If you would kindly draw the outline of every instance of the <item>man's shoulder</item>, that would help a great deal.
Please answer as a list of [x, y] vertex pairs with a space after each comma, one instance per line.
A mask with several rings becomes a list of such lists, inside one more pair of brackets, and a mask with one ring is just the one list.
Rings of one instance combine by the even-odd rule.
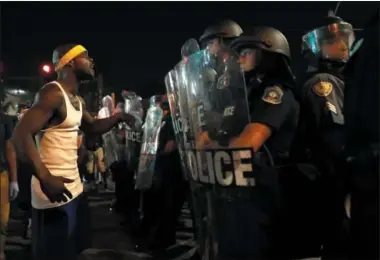
[[85, 101], [82, 97], [78, 95], [79, 96], [77, 96], [79, 100], [82, 104], [82, 105], [86, 105]]
[[57, 98], [63, 98], [63, 93], [62, 91], [56, 82], [50, 82], [46, 84], [38, 91], [37, 96], [38, 99], [44, 99], [42, 100]]

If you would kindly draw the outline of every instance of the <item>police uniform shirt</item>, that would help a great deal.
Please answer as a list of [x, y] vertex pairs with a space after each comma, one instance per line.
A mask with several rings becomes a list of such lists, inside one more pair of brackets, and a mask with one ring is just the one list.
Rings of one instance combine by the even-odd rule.
[[344, 121], [343, 112], [344, 82], [335, 75], [327, 73], [318, 73], [309, 79], [304, 85], [302, 89], [301, 106], [302, 120], [305, 120], [306, 132], [306, 140], [311, 149], [316, 152], [321, 152], [322, 149], [325, 155], [331, 154], [335, 155], [339, 154], [343, 145], [343, 129]]
[[2, 112], [0, 112], [0, 172], [1, 172], [7, 169], [6, 150], [6, 141], [10, 139], [12, 135], [13, 127], [13, 125], [12, 120], [10, 116], [6, 115]]
[[271, 84], [267, 86], [263, 87], [252, 89], [249, 99], [251, 104], [250, 108], [251, 122], [263, 124], [271, 128], [272, 133], [270, 138], [265, 143], [274, 157], [279, 157], [284, 156], [288, 153], [296, 131], [299, 115], [299, 104], [295, 99], [291, 90], [282, 86], [281, 84]]
[[[213, 212], [215, 219], [213, 225], [218, 228], [216, 240], [218, 240], [220, 254], [226, 259], [263, 259], [262, 255], [270, 246], [269, 238], [272, 222], [272, 215], [277, 207], [279, 191], [278, 170], [270, 166], [265, 159], [261, 160], [259, 154], [263, 154], [260, 149], [253, 159], [254, 167], [253, 172], [254, 184], [249, 186], [232, 186], [227, 189], [216, 185], [212, 189], [214, 194], [222, 194], [220, 198], [214, 199]], [[282, 154], [288, 152], [297, 127], [299, 107], [290, 89], [284, 87], [280, 84], [267, 84], [263, 83], [256, 87], [251, 89], [248, 99], [251, 123], [258, 123], [268, 126], [272, 131], [271, 136], [265, 143], [277, 163], [276, 158], [281, 158]], [[233, 113], [224, 113], [223, 127], [229, 131], [236, 131], [232, 128], [239, 128], [239, 130], [227, 136], [236, 136], [241, 128], [249, 124], [248, 109], [244, 104], [247, 100], [237, 98]], [[232, 198], [233, 204], [229, 199], [225, 201], [224, 197]], [[240, 97], [237, 93], [234, 97]]]

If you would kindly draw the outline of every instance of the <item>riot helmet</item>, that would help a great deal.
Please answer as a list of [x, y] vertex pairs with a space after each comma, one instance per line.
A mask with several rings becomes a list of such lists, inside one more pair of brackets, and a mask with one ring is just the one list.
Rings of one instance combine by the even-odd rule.
[[[208, 48], [217, 48], [221, 44], [228, 46], [232, 40], [236, 39], [236, 37], [240, 36], [243, 32], [242, 28], [235, 21], [229, 20], [223, 20], [218, 22], [207, 27], [202, 35], [199, 40], [201, 44], [201, 49]], [[215, 53], [219, 51], [216, 49]]]
[[301, 54], [311, 63], [319, 63], [320, 61], [324, 61], [336, 63], [344, 63], [348, 61], [350, 53], [350, 50], [355, 39], [354, 29], [351, 24], [346, 22], [342, 18], [335, 16], [330, 10], [329, 15], [323, 18], [321, 25], [303, 35], [302, 38]]
[[254, 27], [252, 32], [244, 33], [232, 42], [230, 46], [232, 48], [239, 54], [241, 66], [246, 74], [254, 74], [255, 76], [262, 75], [270, 75], [276, 77], [283, 77], [287, 78], [290, 76], [294, 81], [294, 77], [290, 67], [291, 58], [289, 45], [285, 36], [278, 30], [274, 28], [265, 26], [261, 26], [259, 27]]

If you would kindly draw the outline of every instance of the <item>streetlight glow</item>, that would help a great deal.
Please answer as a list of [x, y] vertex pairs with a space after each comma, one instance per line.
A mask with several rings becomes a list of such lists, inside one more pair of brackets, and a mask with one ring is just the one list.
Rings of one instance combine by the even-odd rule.
[[51, 67], [48, 65], [43, 65], [42, 70], [44, 71], [42, 72], [49, 73], [51, 72]]

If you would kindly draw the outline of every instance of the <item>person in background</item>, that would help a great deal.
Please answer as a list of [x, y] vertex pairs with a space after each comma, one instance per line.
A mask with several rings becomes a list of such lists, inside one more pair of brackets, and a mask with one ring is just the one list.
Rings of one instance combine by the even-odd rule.
[[[32, 216], [31, 195], [31, 184], [30, 186], [32, 175], [33, 177], [34, 170], [33, 166], [29, 160], [26, 160], [25, 156], [17, 156], [18, 181], [20, 188], [20, 192], [18, 198], [18, 207], [25, 212], [24, 219], [24, 227], [23, 236], [26, 240], [31, 238], [31, 226], [32, 222], [31, 220]], [[22, 120], [21, 119], [30, 107], [26, 105], [20, 107], [20, 112], [18, 116], [18, 120]]]
[[300, 93], [300, 126], [302, 139], [298, 142], [305, 148], [303, 153], [301, 148], [299, 157], [308, 155], [305, 161], [309, 161], [320, 173], [317, 177], [317, 203], [318, 211], [314, 214], [319, 215], [320, 225], [315, 225], [314, 237], [319, 239], [315, 245], [315, 250], [319, 251], [322, 245], [322, 259], [346, 259], [348, 252], [346, 248], [348, 242], [347, 217], [345, 213], [344, 203], [348, 190], [348, 176], [344, 154], [344, 127], [345, 121], [343, 109], [345, 83], [343, 71], [350, 56], [350, 49], [355, 38], [352, 25], [330, 11], [328, 15], [323, 18], [320, 24], [305, 34], [302, 38], [302, 53], [307, 59], [311, 66], [305, 81], [302, 85]]
[[164, 112], [162, 122], [164, 122], [159, 135], [158, 145], [155, 169], [152, 186], [148, 191], [144, 193], [144, 201], [143, 205], [144, 217], [141, 222], [139, 243], [135, 246], [138, 251], [145, 250], [152, 252], [154, 256], [164, 258], [166, 257], [165, 252], [166, 248], [176, 243], [176, 238], [175, 240], [177, 219], [179, 214], [178, 209], [178, 204], [183, 204], [185, 195], [180, 192], [182, 175], [181, 170], [180, 159], [174, 139], [174, 132], [168, 101], [164, 99], [161, 103], [161, 107]]
[[10, 117], [4, 114], [0, 107], [0, 260], [5, 260], [5, 245], [7, 233], [7, 227], [9, 218], [10, 210], [10, 201], [16, 198], [18, 194], [19, 190], [17, 179], [17, 168], [16, 155], [13, 144], [10, 140], [12, 135], [13, 125]]
[[[87, 170], [90, 175], [95, 176], [95, 164], [96, 162], [97, 170], [101, 175], [105, 190], [108, 188], [107, 183], [107, 169], [111, 166], [106, 164], [105, 156], [106, 156], [104, 147], [103, 146], [104, 143], [101, 135], [96, 136], [90, 136], [87, 138], [88, 144], [87, 148], [89, 152], [88, 155]], [[103, 119], [111, 117], [114, 113], [113, 114], [114, 109], [114, 105], [111, 96], [105, 96], [102, 100], [102, 108], [98, 111], [97, 119]], [[97, 180], [93, 180], [95, 185], [97, 184]]]

